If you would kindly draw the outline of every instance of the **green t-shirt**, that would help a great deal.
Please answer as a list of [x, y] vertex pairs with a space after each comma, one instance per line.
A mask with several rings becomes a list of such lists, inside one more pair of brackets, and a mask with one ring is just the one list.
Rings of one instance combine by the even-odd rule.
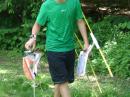
[[59, 3], [55, 1], [57, 0], [46, 0], [42, 5], [40, 9], [40, 11], [36, 20], [37, 23], [42, 26], [46, 25], [47, 26], [46, 37], [46, 42], [45, 46], [47, 51], [53, 51], [60, 52], [69, 51], [75, 48], [74, 41], [74, 32], [76, 31], [77, 21], [78, 20], [83, 18], [81, 7], [79, 0], [67, 0], [63, 3]]

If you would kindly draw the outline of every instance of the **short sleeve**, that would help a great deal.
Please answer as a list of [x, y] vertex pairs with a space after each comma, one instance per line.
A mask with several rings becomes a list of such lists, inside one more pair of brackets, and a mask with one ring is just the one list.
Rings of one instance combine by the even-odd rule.
[[48, 18], [47, 13], [47, 8], [44, 2], [41, 6], [40, 10], [37, 17], [36, 21], [39, 25], [44, 26], [47, 21], [47, 16]]
[[83, 17], [81, 6], [80, 1], [78, 0], [76, 0], [76, 20], [82, 19]]

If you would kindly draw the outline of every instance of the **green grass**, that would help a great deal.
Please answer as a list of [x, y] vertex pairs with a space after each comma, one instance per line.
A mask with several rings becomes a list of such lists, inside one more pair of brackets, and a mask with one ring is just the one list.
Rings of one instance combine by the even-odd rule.
[[[22, 54], [17, 52], [18, 51], [0, 51], [0, 97], [33, 97], [32, 82], [26, 79], [24, 75], [23, 76], [22, 63]], [[111, 78], [102, 76], [98, 76], [99, 81], [102, 89], [103, 93], [100, 93], [98, 88], [93, 77], [94, 76], [89, 76], [90, 81], [86, 78], [88, 77], [81, 79], [76, 79], [74, 83], [70, 85], [72, 97], [130, 97], [130, 79], [116, 78], [117, 77]], [[53, 89], [54, 87], [49, 74], [48, 70], [47, 65], [44, 64], [44, 60], [42, 57], [41, 63], [41, 67], [40, 72], [36, 79], [37, 86], [36, 89], [36, 97], [53, 97]]]

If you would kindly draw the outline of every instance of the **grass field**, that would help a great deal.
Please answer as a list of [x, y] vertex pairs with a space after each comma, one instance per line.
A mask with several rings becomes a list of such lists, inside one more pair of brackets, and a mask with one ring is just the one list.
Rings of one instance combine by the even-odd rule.
[[[22, 54], [15, 51], [0, 51], [0, 97], [33, 97], [32, 82], [26, 79], [24, 75], [23, 76], [22, 63]], [[72, 97], [130, 97], [130, 80], [129, 78], [125, 79], [116, 77], [113, 78], [101, 76], [98, 75], [98, 80], [102, 89], [103, 93], [100, 93], [100, 92], [96, 84], [95, 79], [92, 75], [87, 76], [79, 79], [77, 77], [74, 83], [70, 85]], [[49, 74], [47, 64], [44, 64], [44, 59], [42, 58], [41, 62], [41, 66], [39, 74], [36, 79], [37, 86], [36, 89], [36, 97], [53, 97], [53, 89], [54, 87]], [[89, 81], [88, 79], [89, 77]]]

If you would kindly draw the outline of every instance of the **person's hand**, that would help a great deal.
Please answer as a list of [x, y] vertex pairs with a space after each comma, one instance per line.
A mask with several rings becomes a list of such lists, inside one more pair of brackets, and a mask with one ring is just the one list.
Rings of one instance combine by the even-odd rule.
[[25, 48], [28, 50], [33, 50], [35, 48], [36, 44], [36, 39], [34, 38], [30, 38], [25, 44]]
[[86, 52], [89, 47], [89, 44], [84, 44], [83, 52], [84, 50]]

